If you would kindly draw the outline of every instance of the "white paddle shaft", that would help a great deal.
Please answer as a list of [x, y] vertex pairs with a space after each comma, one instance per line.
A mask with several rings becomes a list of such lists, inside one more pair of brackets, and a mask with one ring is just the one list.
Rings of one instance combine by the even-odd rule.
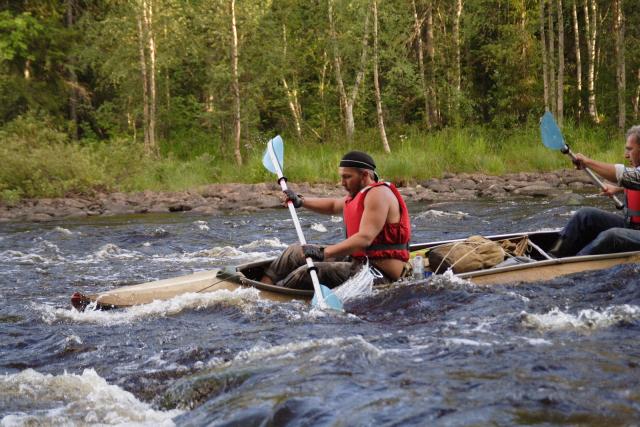
[[[313, 261], [310, 257], [306, 257], [306, 261], [313, 284], [315, 294], [321, 308], [326, 308], [326, 303], [320, 287], [318, 276], [314, 266]], [[278, 181], [283, 191], [288, 189], [286, 182], [283, 178], [283, 173], [281, 169], [279, 161], [274, 151], [271, 143], [268, 143], [267, 149], [273, 165], [276, 170], [276, 173], [278, 177]], [[299, 241], [301, 245], [306, 245], [306, 240], [302, 231], [300, 223], [293, 202], [289, 200], [287, 203], [288, 208], [295, 226]]]

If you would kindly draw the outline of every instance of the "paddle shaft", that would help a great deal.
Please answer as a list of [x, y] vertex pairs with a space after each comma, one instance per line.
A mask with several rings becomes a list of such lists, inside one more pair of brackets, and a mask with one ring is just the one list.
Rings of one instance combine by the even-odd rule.
[[[606, 188], [604, 184], [590, 168], [584, 167], [585, 172], [586, 172], [595, 184], [604, 190]], [[562, 153], [570, 156], [572, 160], [576, 161], [576, 157], [569, 147], [565, 144], [561, 151]], [[617, 196], [611, 195], [617, 209], [621, 209], [624, 207], [623, 203], [619, 200]]]
[[[307, 256], [306, 262], [312, 281], [315, 294], [321, 308], [326, 308], [326, 303], [320, 287], [320, 284], [315, 267], [311, 258]], [[283, 174], [279, 162], [271, 144], [268, 144], [267, 149], [273, 165], [276, 171], [278, 177], [278, 181], [283, 191], [288, 189], [286, 182], [283, 178]], [[306, 241], [293, 203], [289, 200], [287, 204], [289, 210], [297, 233], [298, 239], [301, 245], [305, 245]]]

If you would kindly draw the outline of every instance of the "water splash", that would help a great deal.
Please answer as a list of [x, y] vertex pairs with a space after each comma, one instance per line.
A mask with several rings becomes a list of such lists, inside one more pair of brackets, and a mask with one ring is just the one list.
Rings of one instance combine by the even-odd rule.
[[254, 288], [246, 288], [242, 287], [233, 291], [223, 290], [207, 293], [187, 293], [168, 300], [158, 301], [123, 309], [107, 311], [93, 310], [88, 309], [83, 312], [79, 312], [72, 308], [66, 309], [56, 308], [49, 305], [34, 303], [33, 308], [41, 313], [41, 319], [49, 325], [69, 321], [77, 323], [91, 323], [108, 326], [138, 322], [145, 319], [172, 316], [187, 310], [200, 310], [220, 303], [229, 304], [251, 311], [251, 304], [259, 300], [259, 291]]
[[174, 426], [172, 419], [183, 412], [179, 410], [163, 411], [155, 410], [148, 404], [139, 400], [132, 394], [117, 386], [109, 384], [92, 369], [85, 369], [80, 375], [66, 373], [59, 375], [43, 374], [31, 369], [28, 369], [16, 374], [0, 376], [0, 400], [19, 400], [31, 407], [46, 408], [34, 410], [30, 413], [20, 412], [6, 415], [0, 422], [2, 426], [25, 425], [72, 425], [95, 424], [132, 424], [144, 426]]
[[611, 306], [601, 311], [590, 309], [581, 310], [575, 315], [564, 312], [556, 307], [547, 313], [541, 314], [533, 314], [525, 312], [521, 312], [521, 323], [526, 327], [542, 330], [593, 330], [605, 328], [627, 322], [633, 322], [640, 319], [640, 307], [632, 305], [625, 304]]

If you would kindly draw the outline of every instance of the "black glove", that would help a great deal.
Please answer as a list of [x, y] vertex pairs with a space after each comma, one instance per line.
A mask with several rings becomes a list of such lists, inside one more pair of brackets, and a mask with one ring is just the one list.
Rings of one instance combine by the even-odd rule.
[[287, 202], [290, 201], [293, 203], [294, 208], [300, 208], [303, 204], [303, 198], [302, 196], [297, 194], [291, 190], [289, 189], [283, 191], [286, 197], [284, 201], [285, 206]]
[[324, 261], [324, 247], [316, 245], [312, 245], [308, 244], [302, 246], [302, 250], [305, 257], [309, 257], [317, 261]]

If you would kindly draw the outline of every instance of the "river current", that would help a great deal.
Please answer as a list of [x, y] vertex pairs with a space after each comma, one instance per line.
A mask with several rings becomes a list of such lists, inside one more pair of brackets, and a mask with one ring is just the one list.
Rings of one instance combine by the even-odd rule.
[[[512, 283], [485, 288], [440, 277], [429, 284], [400, 286], [350, 301], [345, 314], [318, 311], [300, 302], [278, 303], [263, 300], [251, 289], [184, 296], [122, 310], [76, 313], [68, 302], [73, 291], [88, 293], [275, 256], [297, 238], [287, 209], [199, 217], [190, 213], [68, 219], [44, 223], [0, 223], [0, 425], [100, 425], [371, 426], [556, 425], [623, 426], [640, 425], [640, 266], [632, 264], [525, 285]], [[452, 238], [562, 227], [576, 207], [545, 199], [410, 204], [414, 243]], [[313, 214], [303, 210], [299, 216], [308, 242], [328, 243], [340, 240], [345, 232], [340, 218]], [[610, 208], [604, 200], [588, 197], [585, 204]]]

